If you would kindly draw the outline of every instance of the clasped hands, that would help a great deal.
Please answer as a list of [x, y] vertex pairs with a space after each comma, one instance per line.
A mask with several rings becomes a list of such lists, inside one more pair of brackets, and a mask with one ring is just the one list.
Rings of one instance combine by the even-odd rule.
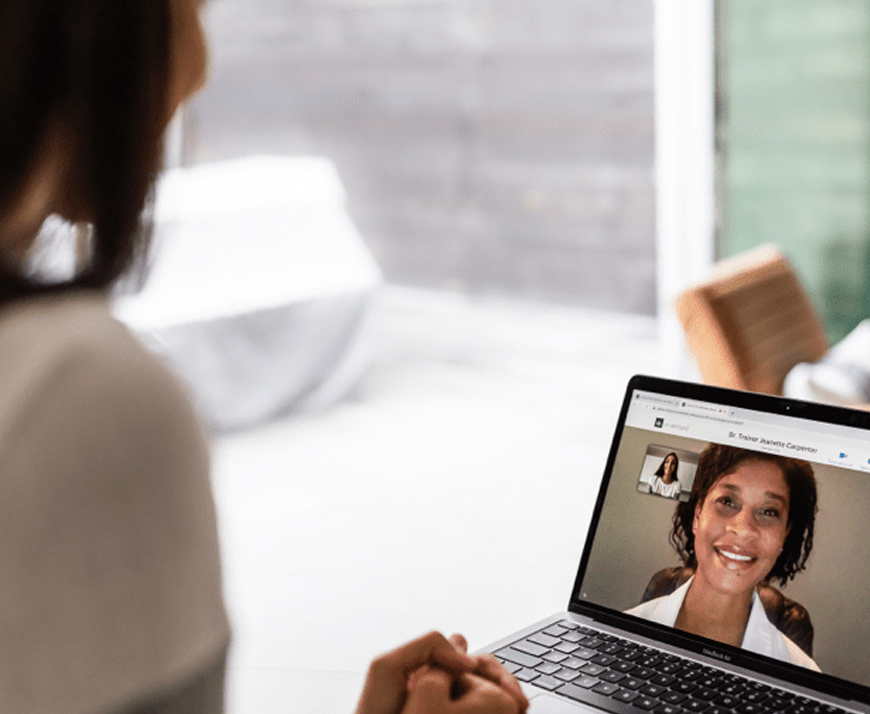
[[467, 643], [461, 635], [453, 635], [449, 640], [439, 633], [433, 632], [406, 644], [375, 659], [370, 665], [356, 714], [524, 714], [528, 707], [528, 702], [517, 680], [490, 654], [471, 656], [467, 654]]

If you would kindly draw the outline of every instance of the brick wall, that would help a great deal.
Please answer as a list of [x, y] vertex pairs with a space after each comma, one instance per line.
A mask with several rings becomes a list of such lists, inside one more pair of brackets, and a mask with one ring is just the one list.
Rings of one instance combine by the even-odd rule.
[[213, 70], [211, 86], [194, 107], [194, 160], [213, 160], [251, 152], [320, 153], [335, 159], [349, 193], [349, 209], [391, 282], [512, 295], [644, 313], [655, 311], [654, 238], [652, 0], [209, 0], [206, 23], [212, 39]]

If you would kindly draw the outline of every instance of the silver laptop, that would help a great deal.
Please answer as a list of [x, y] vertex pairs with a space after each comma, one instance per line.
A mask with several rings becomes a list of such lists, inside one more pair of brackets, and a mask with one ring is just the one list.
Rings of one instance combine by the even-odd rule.
[[637, 375], [628, 385], [567, 611], [551, 616], [487, 647], [518, 677], [531, 701], [531, 714], [566, 714], [581, 709], [633, 714], [831, 714], [870, 710], [870, 413]]

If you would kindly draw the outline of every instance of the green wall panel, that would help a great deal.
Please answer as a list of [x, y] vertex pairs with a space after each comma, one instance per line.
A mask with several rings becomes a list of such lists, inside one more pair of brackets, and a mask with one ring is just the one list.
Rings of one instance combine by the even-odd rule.
[[870, 313], [870, 117], [870, 3], [845, 0], [719, 0], [717, 12], [719, 136], [719, 255], [732, 255], [766, 242], [776, 243], [790, 256], [821, 314], [832, 340], [837, 340]]

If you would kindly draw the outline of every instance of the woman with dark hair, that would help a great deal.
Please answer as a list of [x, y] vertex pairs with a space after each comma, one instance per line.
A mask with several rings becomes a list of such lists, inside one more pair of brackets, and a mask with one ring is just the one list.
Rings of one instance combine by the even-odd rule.
[[681, 484], [678, 477], [679, 459], [676, 453], [670, 452], [665, 458], [655, 472], [655, 478], [651, 484], [650, 492], [654, 494], [673, 499], [679, 498], [682, 488]]
[[[6, 714], [73, 712], [157, 714], [184, 711], [213, 714], [222, 710], [224, 668], [230, 632], [223, 602], [215, 515], [209, 480], [207, 444], [197, 419], [178, 381], [109, 314], [107, 291], [145, 255], [149, 235], [141, 216], [160, 165], [165, 127], [177, 108], [204, 82], [205, 46], [199, 20], [199, 0], [0, 0], [0, 462], [2, 469], [0, 508], [0, 615], [4, 623], [0, 652], [0, 710]], [[490, 657], [469, 657], [461, 637], [449, 641], [435, 632], [379, 658], [371, 665], [358, 714], [447, 711], [516, 712], [528, 706], [516, 681]], [[53, 282], [33, 270], [30, 255], [48, 216], [57, 215], [77, 228], [75, 273]]]
[[678, 504], [674, 515], [671, 541], [686, 566], [694, 571], [694, 575], [672, 594], [646, 602], [627, 612], [701, 636], [818, 670], [815, 662], [768, 621], [757, 592], [758, 586], [773, 579], [783, 585], [804, 569], [812, 547], [817, 494], [813, 468], [805, 461], [711, 443], [700, 456], [689, 500]]

